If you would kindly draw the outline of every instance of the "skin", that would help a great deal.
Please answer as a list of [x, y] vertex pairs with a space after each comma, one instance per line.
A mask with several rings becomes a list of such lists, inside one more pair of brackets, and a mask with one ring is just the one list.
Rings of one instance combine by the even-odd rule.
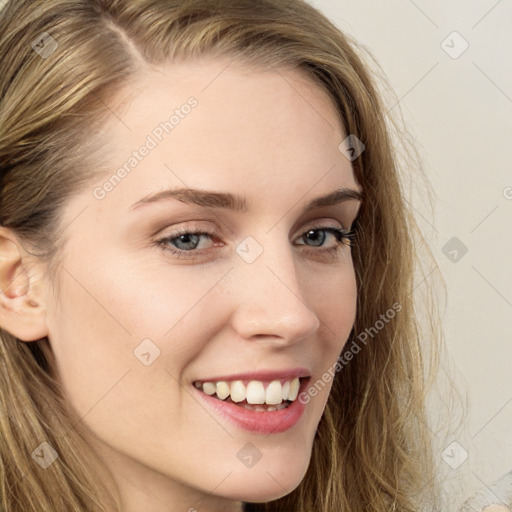
[[[360, 191], [350, 163], [337, 148], [345, 136], [330, 97], [298, 70], [250, 68], [232, 61], [210, 60], [143, 72], [130, 87], [130, 94], [120, 90], [123, 107], [100, 134], [109, 153], [96, 182], [68, 200], [61, 217], [67, 239], [56, 293], [14, 234], [2, 227], [2, 325], [26, 342], [49, 336], [56, 378], [62, 382], [69, 400], [91, 433], [91, 442], [113, 473], [122, 494], [123, 511], [241, 511], [241, 501], [268, 502], [291, 492], [300, 483], [308, 467], [314, 435], [324, 409], [332, 381], [310, 400], [299, 423], [284, 433], [266, 435], [246, 432], [202, 406], [192, 395], [192, 382], [198, 379], [240, 372], [307, 367], [315, 383], [335, 362], [353, 326], [356, 307], [356, 284], [350, 246], [341, 243], [335, 256], [322, 254], [322, 249], [338, 246], [335, 237], [326, 231], [323, 246], [308, 245], [303, 235], [311, 229], [332, 225], [349, 229], [358, 212], [357, 199], [303, 213], [304, 206], [315, 198], [343, 187]], [[199, 105], [120, 183], [100, 201], [92, 193], [141, 146], [154, 128], [192, 95]], [[247, 213], [193, 206], [171, 199], [129, 211], [131, 206], [145, 196], [169, 188], [184, 186], [244, 195], [251, 208]], [[215, 230], [216, 236], [200, 238], [195, 259], [179, 259], [156, 245], [154, 241], [173, 234], [178, 227]], [[248, 236], [252, 236], [264, 251], [253, 263], [247, 263], [234, 250]], [[146, 367], [132, 353], [144, 339], [151, 339], [161, 355]], [[248, 441], [257, 447], [263, 457], [249, 469], [236, 456]], [[176, 250], [194, 246], [177, 242]]]

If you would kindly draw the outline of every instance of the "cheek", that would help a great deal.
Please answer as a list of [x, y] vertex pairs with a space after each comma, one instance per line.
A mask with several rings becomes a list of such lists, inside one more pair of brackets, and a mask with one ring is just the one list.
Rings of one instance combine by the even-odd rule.
[[353, 266], [344, 267], [340, 272], [334, 273], [326, 280], [321, 293], [317, 299], [317, 313], [321, 321], [324, 335], [319, 337], [321, 345], [321, 364], [318, 372], [303, 396], [304, 403], [316, 402], [319, 409], [323, 411], [334, 380], [341, 368], [338, 361], [347, 345], [347, 341], [354, 324], [356, 315], [357, 293], [357, 285]]
[[50, 341], [56, 362], [58, 374], [79, 412], [87, 411], [128, 371], [146, 369], [145, 363], [151, 360], [151, 368], [167, 369], [176, 379], [180, 379], [181, 370], [197, 355], [220, 323], [219, 311], [215, 311], [208, 293], [218, 280], [218, 276], [213, 273], [192, 277], [190, 272], [165, 272], [165, 268], [149, 269], [147, 264], [125, 264], [117, 258], [111, 261], [105, 255], [101, 265], [84, 265], [79, 261], [68, 261], [60, 283], [61, 298], [59, 307], [49, 313]]
[[347, 340], [355, 320], [357, 299], [357, 284], [353, 267], [351, 263], [336, 270], [331, 270], [322, 279], [322, 285], [317, 287], [317, 292], [314, 297], [315, 310], [321, 321], [325, 336], [328, 341], [328, 353], [335, 358], [342, 349]]

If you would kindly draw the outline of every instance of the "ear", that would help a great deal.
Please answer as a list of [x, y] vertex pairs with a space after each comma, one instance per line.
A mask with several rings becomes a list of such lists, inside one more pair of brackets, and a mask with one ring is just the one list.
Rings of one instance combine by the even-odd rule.
[[28, 342], [38, 340], [48, 335], [43, 297], [43, 284], [42, 275], [35, 256], [31, 255], [23, 246], [18, 236], [10, 229], [0, 226], [0, 327], [7, 331], [20, 340]]

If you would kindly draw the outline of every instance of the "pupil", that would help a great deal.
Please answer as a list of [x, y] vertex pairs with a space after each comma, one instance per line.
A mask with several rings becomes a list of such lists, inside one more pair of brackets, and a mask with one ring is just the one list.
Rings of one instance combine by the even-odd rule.
[[325, 237], [325, 233], [320, 231], [315, 230], [311, 230], [307, 233], [306, 237], [314, 242], [315, 242], [315, 236], [318, 240], [319, 233], [321, 233], [319, 243], [315, 244], [316, 245], [322, 245], [322, 244], [324, 241]]
[[[192, 240], [191, 242], [192, 237], [197, 237], [197, 235], [187, 234], [183, 234], [185, 235], [180, 235], [178, 239], [178, 243], [182, 242], [183, 243], [186, 245], [187, 244], [192, 244], [193, 246], [195, 245]], [[186, 247], [189, 248], [191, 247]]]

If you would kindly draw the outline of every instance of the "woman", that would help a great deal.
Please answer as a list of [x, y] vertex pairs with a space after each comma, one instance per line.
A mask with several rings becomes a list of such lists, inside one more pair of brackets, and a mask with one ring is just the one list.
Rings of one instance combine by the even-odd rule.
[[19, 0], [9, 1], [0, 16], [0, 154], [1, 348], [2, 510], [9, 511], [293, 511], [431, 510], [436, 500], [425, 404], [424, 349], [413, 313], [414, 224], [402, 197], [388, 117], [368, 71], [352, 43], [320, 13], [302, 0]]

